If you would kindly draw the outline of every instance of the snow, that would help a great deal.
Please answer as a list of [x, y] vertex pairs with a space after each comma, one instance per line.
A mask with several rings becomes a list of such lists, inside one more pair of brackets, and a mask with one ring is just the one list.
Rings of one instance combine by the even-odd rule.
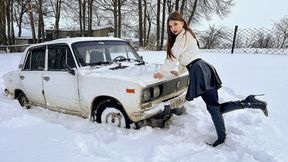
[[[218, 147], [212, 148], [204, 143], [214, 141], [216, 137], [215, 131], [210, 117], [202, 100], [198, 98], [186, 104], [187, 112], [181, 116], [173, 116], [167, 124], [166, 128], [162, 129], [158, 128], [144, 127], [139, 130], [131, 130], [119, 128], [109, 125], [93, 123], [86, 119], [75, 116], [58, 113], [39, 107], [34, 107], [29, 110], [23, 110], [16, 100], [3, 95], [4, 85], [2, 77], [0, 79], [0, 162], [29, 162], [33, 161], [50, 162], [88, 162], [92, 161], [111, 162], [117, 161], [132, 162], [188, 162], [192, 161], [203, 162], [284, 162], [288, 161], [287, 153], [288, 149], [288, 130], [286, 125], [288, 112], [287, 107], [288, 78], [287, 74], [288, 64], [288, 56], [283, 55], [203, 53], [202, 57], [216, 68], [223, 82], [223, 86], [219, 91], [220, 102], [243, 99], [250, 94], [266, 94], [258, 97], [268, 102], [269, 118], [265, 117], [261, 111], [249, 109], [234, 111], [224, 115], [226, 124], [227, 138], [226, 142]], [[17, 68], [22, 54], [0, 54], [0, 76]], [[149, 63], [163, 63], [165, 56], [165, 52], [141, 51], [140, 53]]]

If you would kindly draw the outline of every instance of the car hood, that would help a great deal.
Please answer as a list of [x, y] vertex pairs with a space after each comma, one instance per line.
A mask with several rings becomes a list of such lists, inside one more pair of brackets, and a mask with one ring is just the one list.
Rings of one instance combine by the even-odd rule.
[[132, 82], [145, 86], [158, 83], [160, 82], [164, 82], [168, 80], [174, 79], [177, 77], [171, 74], [170, 74], [166, 76], [162, 79], [157, 79], [153, 78], [154, 74], [160, 71], [161, 65], [162, 64], [152, 64], [138, 65], [126, 63], [125, 65], [124, 63], [120, 65], [123, 66], [128, 66], [126, 67], [121, 69], [121, 68], [117, 68], [113, 70], [112, 69], [118, 66], [119, 67], [119, 65], [115, 64], [106, 66], [85, 68], [82, 72], [86, 73], [85, 76], [95, 77], [123, 80], [129, 81]]

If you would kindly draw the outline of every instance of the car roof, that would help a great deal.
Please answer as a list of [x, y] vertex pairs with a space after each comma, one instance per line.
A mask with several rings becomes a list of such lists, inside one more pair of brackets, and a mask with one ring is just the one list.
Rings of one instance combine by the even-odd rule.
[[75, 37], [71, 38], [62, 38], [50, 41], [48, 41], [41, 43], [31, 45], [29, 48], [31, 47], [44, 45], [55, 44], [62, 44], [60, 43], [71, 44], [76, 42], [91, 41], [124, 41], [128, 42], [126, 40], [118, 38], [112, 37]]

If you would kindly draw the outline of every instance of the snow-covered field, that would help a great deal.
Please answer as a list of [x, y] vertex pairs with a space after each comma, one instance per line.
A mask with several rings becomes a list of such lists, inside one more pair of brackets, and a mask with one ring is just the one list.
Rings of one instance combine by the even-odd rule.
[[[3, 95], [4, 86], [2, 76], [6, 72], [17, 69], [21, 54], [0, 54], [0, 158], [0, 162], [105, 162], [119, 161], [124, 162], [235, 162], [288, 162], [288, 135], [287, 122], [288, 104], [287, 100], [288, 86], [288, 56], [279, 55], [225, 54], [202, 54], [203, 58], [215, 66], [223, 82], [223, 88], [219, 90], [220, 101], [237, 100], [245, 98], [249, 94], [255, 94], [266, 93], [260, 98], [268, 102], [269, 115], [268, 119], [260, 111], [248, 109], [236, 111], [224, 115], [227, 132], [227, 139], [225, 144], [212, 148], [204, 143], [215, 141], [216, 135], [212, 122], [203, 102], [200, 98], [186, 104], [187, 113], [181, 116], [173, 116], [165, 129], [144, 127], [139, 130], [130, 130], [118, 128], [112, 126], [94, 123], [82, 118], [50, 111], [40, 107], [35, 107], [29, 110], [22, 109], [16, 100], [11, 99]], [[165, 57], [165, 52], [139, 52], [147, 62], [162, 63]]]

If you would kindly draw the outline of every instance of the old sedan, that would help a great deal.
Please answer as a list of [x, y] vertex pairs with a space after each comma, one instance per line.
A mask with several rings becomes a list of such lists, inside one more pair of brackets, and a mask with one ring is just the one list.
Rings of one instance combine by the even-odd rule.
[[5, 93], [14, 97], [24, 107], [29, 108], [33, 105], [41, 106], [53, 110], [88, 118], [99, 123], [110, 123], [118, 126], [127, 128], [134, 124], [138, 126], [147, 123], [152, 125], [152, 119], [165, 121], [170, 118], [172, 112], [181, 112], [183, 103], [185, 102], [185, 93], [187, 89], [188, 81], [188, 74], [185, 73], [180, 76], [176, 76], [172, 75], [160, 80], [153, 78], [153, 74], [160, 69], [161, 65], [146, 63], [125, 40], [107, 37], [83, 37], [79, 38], [65, 38], [33, 45], [29, 46], [25, 51], [20, 63], [18, 70], [3, 75], [5, 86]]

